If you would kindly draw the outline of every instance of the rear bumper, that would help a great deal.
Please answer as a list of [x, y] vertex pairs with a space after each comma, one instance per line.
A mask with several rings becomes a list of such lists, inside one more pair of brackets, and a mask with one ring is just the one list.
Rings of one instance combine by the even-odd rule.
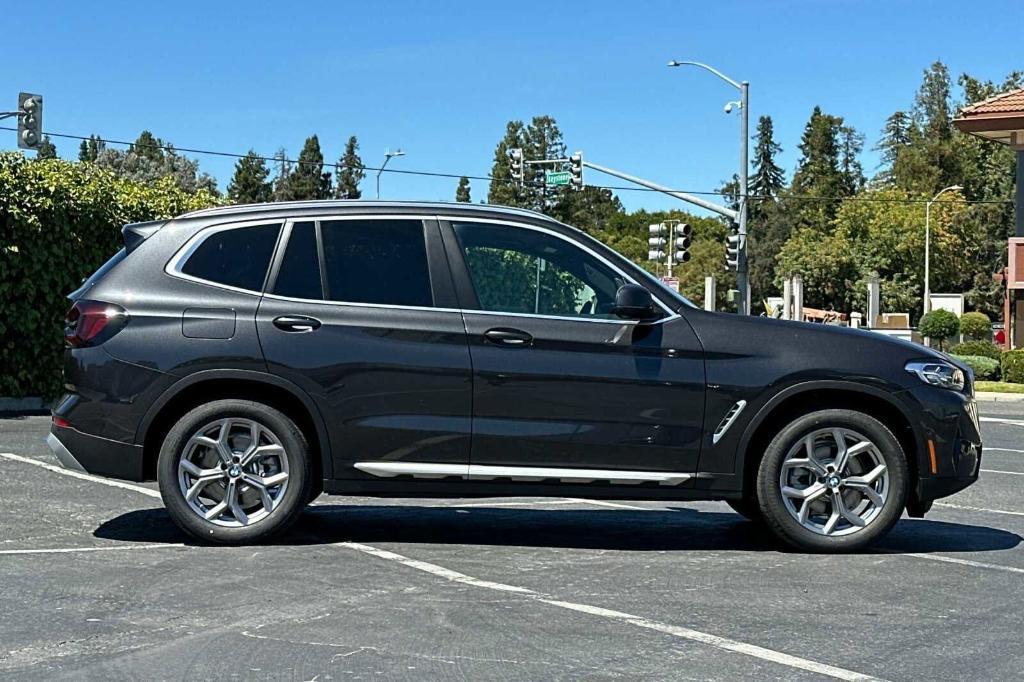
[[144, 481], [144, 468], [143, 447], [86, 434], [69, 427], [59, 427], [54, 425], [46, 440], [48, 445], [62, 466], [68, 469], [104, 476], [135, 481]]

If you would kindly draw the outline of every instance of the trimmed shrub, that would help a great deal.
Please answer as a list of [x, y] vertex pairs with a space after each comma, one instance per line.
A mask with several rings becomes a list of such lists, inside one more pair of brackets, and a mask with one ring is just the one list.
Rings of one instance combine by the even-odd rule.
[[122, 246], [120, 229], [127, 223], [167, 218], [217, 203], [216, 197], [205, 191], [186, 193], [169, 176], [149, 185], [129, 181], [91, 163], [75, 163], [57, 159], [31, 160], [16, 152], [0, 153], [0, 295], [4, 312], [0, 325], [0, 396], [18, 397], [29, 396], [56, 397], [60, 392], [63, 348], [63, 319], [70, 303], [64, 298]]
[[992, 381], [998, 381], [1000, 374], [1000, 363], [996, 360], [984, 356], [964, 355], [952, 355], [956, 358], [971, 368], [974, 373], [976, 379]]
[[973, 340], [967, 341], [952, 347], [950, 351], [951, 354], [961, 356], [981, 356], [993, 359], [998, 362], [1001, 358], [1002, 350], [991, 341]]
[[960, 319], [960, 332], [969, 339], [976, 340], [988, 340], [991, 336], [991, 321], [989, 317], [983, 313], [979, 312], [969, 312], [962, 315]]
[[959, 320], [953, 312], [941, 309], [936, 309], [923, 316], [919, 324], [919, 332], [924, 336], [938, 342], [940, 349], [944, 349], [946, 340], [956, 335], [959, 330]]
[[1024, 349], [1005, 351], [1002, 356], [1002, 376], [1004, 381], [1014, 383], [1024, 383]]

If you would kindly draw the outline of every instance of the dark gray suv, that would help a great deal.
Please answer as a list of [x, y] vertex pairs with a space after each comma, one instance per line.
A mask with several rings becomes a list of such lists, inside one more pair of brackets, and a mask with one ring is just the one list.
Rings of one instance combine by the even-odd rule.
[[235, 543], [259, 540], [286, 528], [319, 492], [368, 496], [455, 497], [520, 495], [663, 500], [719, 499], [796, 547], [848, 552], [885, 534], [904, 511], [922, 517], [935, 498], [954, 493], [977, 479], [981, 448], [970, 370], [939, 353], [874, 334], [826, 326], [704, 312], [592, 237], [531, 211], [461, 204], [328, 201], [227, 207], [124, 228], [124, 248], [75, 292], [66, 323], [66, 392], [54, 409], [50, 445], [64, 466], [131, 480], [157, 480], [170, 515], [186, 532], [208, 542]]

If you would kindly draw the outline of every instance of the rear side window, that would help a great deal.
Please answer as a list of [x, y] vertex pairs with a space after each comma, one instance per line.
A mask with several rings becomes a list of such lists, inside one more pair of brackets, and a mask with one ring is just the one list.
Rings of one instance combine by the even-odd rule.
[[209, 235], [198, 246], [181, 268], [183, 274], [212, 282], [252, 291], [261, 291], [280, 228], [279, 223], [222, 230]]
[[286, 249], [278, 273], [274, 287], [274, 294], [288, 297], [315, 300], [322, 300], [321, 275], [316, 241], [315, 222], [305, 222], [293, 225]]
[[326, 221], [321, 223], [322, 241], [326, 274], [327, 296], [330, 300], [361, 303], [431, 307], [433, 303], [422, 220], [367, 220]]

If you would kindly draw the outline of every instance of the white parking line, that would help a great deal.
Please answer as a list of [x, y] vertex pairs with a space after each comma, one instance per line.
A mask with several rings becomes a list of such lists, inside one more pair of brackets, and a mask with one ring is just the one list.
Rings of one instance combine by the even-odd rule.
[[984, 422], [994, 423], [998, 423], [1017, 426], [1024, 426], [1024, 421], [1003, 418], [989, 417], [979, 417], [979, 421]]
[[1020, 574], [1024, 574], [1024, 568], [1020, 568], [996, 564], [980, 562], [941, 555], [918, 553], [905, 553], [897, 551], [892, 551], [891, 554], [898, 556], [902, 556], [939, 562], [956, 564], [976, 568], [980, 568]]
[[125, 545], [97, 547], [59, 548], [24, 549], [4, 550], [0, 550], [0, 555], [22, 555], [45, 554], [67, 554], [97, 552], [128, 550], [163, 549], [166, 548], [178, 548], [187, 547], [182, 543], [167, 544]]
[[994, 509], [949, 503], [935, 502], [933, 506], [969, 511], [1018, 516], [1024, 516], [1024, 512]]
[[145, 487], [129, 483], [105, 478], [67, 469], [53, 465], [31, 458], [5, 452], [0, 453], [0, 457], [10, 460], [33, 465], [62, 475], [98, 483], [112, 487], [134, 491], [155, 498], [160, 498], [160, 492]]
[[557, 600], [527, 588], [479, 579], [435, 564], [413, 559], [399, 554], [360, 543], [342, 542], [334, 546], [358, 551], [382, 559], [390, 561], [452, 581], [480, 588], [519, 594], [526, 598], [552, 606], [626, 623], [638, 627], [655, 631], [770, 662], [843, 680], [861, 681], [878, 680], [871, 676], [758, 646], [683, 627], [662, 623], [631, 614], [593, 606]]
[[1013, 475], [1024, 476], [1024, 472], [1017, 472], [1000, 470], [980, 469], [981, 473], [987, 473], [1004, 474]]
[[987, 452], [993, 451], [1008, 452], [1024, 454], [1024, 450], [1019, 449], [1015, 449], [994, 447], [985, 447], [983, 451]]

